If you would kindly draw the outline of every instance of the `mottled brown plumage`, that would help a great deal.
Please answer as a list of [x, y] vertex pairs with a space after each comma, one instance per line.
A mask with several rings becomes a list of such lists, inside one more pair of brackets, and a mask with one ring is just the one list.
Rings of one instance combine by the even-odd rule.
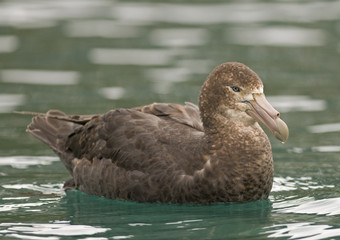
[[268, 198], [273, 180], [273, 166], [271, 146], [267, 136], [255, 120], [260, 119], [283, 142], [288, 136], [288, 130], [279, 118], [279, 114], [271, 107], [259, 107], [265, 99], [262, 92], [263, 86], [259, 77], [245, 65], [238, 63], [225, 63], [215, 68], [203, 84], [199, 98], [199, 107], [189, 102], [183, 106], [177, 104], [157, 103], [130, 109], [115, 109], [101, 115], [69, 116], [57, 110], [51, 110], [45, 114], [36, 114], [27, 131], [48, 145], [57, 153], [72, 176], [71, 180], [65, 183], [65, 189], [78, 189], [86, 193], [114, 199], [123, 199], [144, 202], [166, 202], [181, 203], [190, 202], [201, 203], [224, 202], [242, 202]]

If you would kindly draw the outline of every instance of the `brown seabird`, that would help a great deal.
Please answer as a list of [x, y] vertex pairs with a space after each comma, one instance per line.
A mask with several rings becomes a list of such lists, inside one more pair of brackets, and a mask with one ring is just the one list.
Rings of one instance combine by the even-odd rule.
[[171, 103], [154, 103], [149, 105], [128, 109], [121, 108], [112, 110], [104, 114], [92, 115], [69, 115], [57, 110], [51, 110], [44, 114], [37, 113], [26, 131], [53, 148], [72, 176], [64, 185], [65, 189], [77, 189], [86, 193], [113, 199], [121, 199], [143, 202], [202, 203], [225, 202], [244, 202], [267, 198], [271, 190], [273, 181], [273, 163], [271, 146], [267, 136], [258, 123], [259, 122], [269, 129], [280, 141], [285, 142], [288, 137], [288, 126], [279, 118], [280, 114], [269, 104], [264, 95], [262, 82], [256, 73], [241, 63], [229, 62], [217, 66], [208, 76], [201, 89], [199, 97], [199, 106], [189, 103], [182, 105]]

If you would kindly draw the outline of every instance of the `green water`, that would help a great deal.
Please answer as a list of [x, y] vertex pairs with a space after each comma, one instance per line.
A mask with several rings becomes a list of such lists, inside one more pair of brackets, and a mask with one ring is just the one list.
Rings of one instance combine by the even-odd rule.
[[[340, 1], [155, 1], [67, 0], [51, 1], [1, 0], [0, 5], [0, 239], [214, 239], [340, 239], [340, 95]], [[31, 117], [11, 114], [16, 110], [44, 112], [50, 109], [60, 109], [70, 114], [102, 113], [117, 107], [130, 107], [155, 102], [196, 102], [200, 86], [213, 67], [225, 61], [241, 61], [259, 74], [265, 85], [265, 93], [290, 128], [290, 137], [284, 146], [271, 136], [275, 165], [274, 187], [268, 200], [242, 204], [193, 205], [147, 204], [112, 200], [91, 196], [75, 191], [64, 194], [62, 185], [69, 175], [52, 151], [24, 131]]]

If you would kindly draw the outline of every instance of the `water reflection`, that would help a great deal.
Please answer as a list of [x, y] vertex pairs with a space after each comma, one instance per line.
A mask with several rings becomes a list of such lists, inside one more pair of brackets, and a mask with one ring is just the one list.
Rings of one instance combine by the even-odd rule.
[[61, 238], [57, 237], [46, 237], [48, 236], [40, 237], [27, 235], [17, 234], [6, 234], [5, 236], [8, 238], [25, 239], [40, 240], [58, 240]]
[[96, 49], [91, 49], [88, 55], [90, 62], [95, 64], [114, 65], [132, 65], [147, 66], [152, 65], [150, 66], [168, 65], [174, 60], [174, 56], [178, 54], [177, 52], [171, 50], [163, 49], [114, 49], [94, 48]]
[[340, 203], [340, 198], [330, 198], [328, 199], [324, 199], [311, 201], [300, 204], [301, 205], [291, 207], [284, 209], [279, 210], [280, 212], [287, 213], [294, 213], [309, 214], [324, 215], [329, 216], [340, 215], [340, 207], [339, 209]]
[[[112, 232], [108, 232], [109, 236], [125, 236], [132, 235], [139, 239], [221, 239], [221, 236], [234, 237], [244, 239], [251, 238], [256, 231], [257, 227], [255, 222], [265, 223], [270, 217], [271, 205], [269, 201], [261, 201], [243, 204], [233, 204], [199, 205], [193, 205], [187, 204], [183, 205], [154, 203], [154, 204], [144, 203], [146, 204], [125, 201], [111, 200], [88, 195], [78, 192], [67, 192], [67, 197], [64, 198], [65, 202], [63, 206], [68, 209], [68, 215], [72, 216], [72, 224], [80, 223], [85, 224], [91, 223], [91, 218], [100, 214], [101, 218], [96, 218], [96, 223], [103, 227], [112, 229]], [[242, 217], [245, 213], [247, 218]]]
[[205, 45], [209, 39], [209, 35], [208, 31], [202, 28], [172, 28], [170, 29], [159, 29], [153, 30], [150, 34], [150, 39], [153, 44], [159, 46], [175, 47], [190, 46], [196, 46]]
[[189, 80], [190, 76], [191, 73], [185, 68], [150, 68], [146, 70], [145, 69], [145, 74], [146, 78], [151, 80], [154, 84], [153, 83], [153, 88], [156, 93], [165, 94], [169, 93], [172, 89], [171, 88], [173, 83], [179, 82], [183, 82]]
[[54, 162], [59, 161], [59, 157], [43, 156], [12, 156], [8, 157], [0, 157], [0, 166], [11, 166], [12, 168], [23, 169], [30, 167], [28, 166], [46, 165], [50, 165]]
[[35, 84], [44, 85], [73, 85], [79, 82], [80, 75], [78, 72], [70, 71], [62, 71], [40, 70], [32, 70], [14, 69], [9, 70], [0, 70], [0, 78], [2, 82], [11, 83]]
[[19, 41], [18, 37], [9, 35], [7, 36], [1, 36], [0, 34], [0, 53], [7, 53], [14, 52], [19, 46]]
[[[287, 237], [291, 239], [322, 239], [340, 236], [340, 228], [337, 228], [337, 226], [317, 224], [316, 222], [302, 222], [300, 221], [296, 223], [278, 224], [268, 227], [263, 228], [270, 238]], [[339, 206], [340, 204], [340, 198], [332, 198], [316, 200], [312, 197], [305, 197], [291, 200], [287, 199], [281, 202], [277, 202], [273, 204], [274, 211], [283, 214], [308, 214], [323, 215], [327, 217], [335, 216], [340, 214]], [[330, 223], [337, 222], [334, 218], [335, 222], [330, 219], [326, 219], [325, 221]]]
[[231, 23], [260, 23], [269, 21], [284, 22], [297, 22], [308, 23], [318, 21], [339, 19], [340, 1], [294, 3], [290, 2], [264, 3], [249, 3], [237, 4], [239, 3], [219, 4], [214, 3], [208, 4], [199, 4], [191, 5], [187, 4], [141, 3], [122, 3], [105, 0], [91, 1], [87, 0], [83, 1], [73, 1], [61, 0], [59, 1], [37, 1], [34, 3], [23, 1], [18, 1], [12, 2], [6, 1], [0, 4], [0, 24], [22, 28], [36, 28], [51, 27], [56, 25], [56, 21], [67, 19], [97, 17], [115, 18], [121, 21], [144, 22], [149, 23], [160, 22], [164, 22], [186, 24], [208, 24]]
[[322, 111], [326, 109], [327, 108], [327, 104], [325, 100], [313, 99], [312, 99], [308, 96], [270, 96], [269, 95], [268, 100], [277, 110], [281, 112], [302, 111]]
[[291, 191], [299, 189], [305, 190], [312, 189], [332, 188], [336, 187], [333, 185], [329, 185], [321, 184], [315, 181], [313, 181], [311, 177], [305, 177], [293, 178], [288, 176], [286, 177], [275, 177], [274, 180], [272, 191], [273, 192], [287, 191]]
[[[39, 207], [43, 205], [48, 204], [47, 202], [37, 202], [33, 203], [21, 203], [13, 204], [15, 203], [9, 204], [1, 204], [0, 207], [0, 212], [12, 212], [16, 210], [22, 209], [22, 210], [26, 209], [30, 209], [32, 212], [32, 208]], [[39, 208], [34, 210], [38, 211], [42, 211]]]
[[280, 22], [298, 22], [307, 23], [326, 20], [335, 20], [339, 18], [340, 1], [294, 3], [290, 2], [264, 3], [246, 3], [240, 4], [236, 3], [220, 4], [213, 3], [209, 4], [192, 4], [138, 3], [122, 3], [105, 0], [91, 1], [87, 0], [83, 1], [73, 1], [61, 0], [59, 1], [49, 1], [30, 3], [25, 1], [5, 2], [0, 4], [0, 24], [12, 26], [20, 28], [32, 28], [51, 27], [56, 25], [56, 21], [68, 19], [97, 17], [112, 18], [127, 22], [143, 22], [147, 23], [162, 22], [185, 24], [203, 24], [236, 23], [259, 23], [271, 21]]
[[314, 146], [313, 148], [312, 146], [312, 151], [319, 152], [340, 152], [340, 146]]
[[134, 235], [127, 235], [125, 236], [113, 236], [112, 239], [118, 239], [116, 240], [123, 239], [129, 239], [134, 237]]
[[[0, 106], [0, 112], [9, 113], [18, 107], [35, 110], [58, 107], [65, 108], [69, 113], [85, 111], [91, 112], [104, 111], [113, 104], [105, 99], [117, 100], [117, 105], [122, 103], [132, 107], [133, 101], [147, 102], [152, 97], [172, 92], [182, 96], [171, 100], [180, 102], [197, 93], [202, 80], [215, 65], [224, 61], [243, 61], [264, 76], [275, 76], [269, 86], [275, 94], [297, 94], [293, 96], [271, 96], [269, 100], [280, 112], [287, 112], [294, 133], [289, 143], [290, 148], [288, 152], [274, 146], [273, 151], [277, 161], [273, 189], [270, 200], [243, 204], [224, 204], [209, 206], [200, 206], [164, 204], [143, 204], [110, 200], [86, 195], [76, 191], [65, 194], [61, 184], [70, 176], [56, 157], [30, 157], [24, 156], [0, 157], [1, 196], [0, 205], [0, 238], [39, 239], [152, 239], [222, 239], [226, 238], [245, 239], [274, 237], [318, 239], [339, 237], [339, 198], [336, 187], [338, 183], [337, 163], [339, 148], [335, 133], [329, 141], [325, 133], [340, 131], [340, 123], [337, 123], [336, 99], [326, 91], [338, 88], [338, 75], [340, 1], [271, 1], [226, 2], [222, 3], [198, 1], [173, 3], [173, 1], [151, 2], [99, 0], [70, 0], [48, 1], [6, 0], [0, 2], [0, 56], [2, 60]], [[7, 155], [36, 155], [47, 147], [23, 137], [27, 119], [14, 118], [8, 114], [1, 114], [3, 153]], [[55, 96], [46, 95], [37, 85], [61, 85], [54, 90]], [[140, 90], [140, 85], [147, 86], [143, 99], [136, 99], [128, 94]], [[68, 236], [53, 234], [54, 226], [60, 232], [74, 231], [82, 235]], [[61, 105], [60, 96], [71, 90], [74, 98], [64, 100], [69, 104]], [[309, 126], [307, 138], [304, 128], [299, 127], [303, 121], [307, 124], [326, 123], [325, 119], [332, 123]], [[90, 94], [91, 104], [78, 103], [76, 99], [89, 99]], [[24, 101], [33, 90], [35, 95], [33, 101]], [[318, 133], [306, 141], [311, 133]], [[39, 236], [38, 230], [47, 233]], [[259, 235], [264, 228], [265, 234]], [[327, 111], [329, 106], [333, 111]]]
[[317, 29], [309, 29], [293, 27], [252, 27], [250, 28], [232, 28], [227, 30], [225, 34], [225, 38], [229, 41], [234, 44], [243, 45], [250, 45], [273, 46], [287, 47], [316, 46], [323, 46], [326, 42], [326, 35], [324, 31]]
[[68, 22], [64, 28], [65, 35], [69, 37], [92, 37], [115, 38], [131, 38], [138, 37], [141, 33], [140, 29], [136, 26], [126, 24], [118, 23], [117, 21], [109, 20], [73, 20], [75, 21]]
[[23, 235], [28, 237], [26, 238], [32, 237], [35, 235], [41, 236], [41, 235], [64, 236], [77, 236], [92, 235], [105, 232], [109, 230], [108, 228], [96, 227], [85, 225], [72, 225], [67, 221], [56, 221], [58, 222], [44, 224], [38, 223], [0, 223], [0, 228], [7, 227], [6, 234], [5, 236], [9, 236], [13, 233], [25, 234]]
[[[22, 105], [25, 101], [25, 95], [21, 94], [0, 94], [0, 113], [9, 113], [15, 110], [16, 107]], [[0, 163], [1, 165], [1, 161]]]
[[340, 10], [340, 1], [328, 2], [323, 2], [319, 2], [291, 3], [290, 2], [264, 3], [246, 3], [240, 4], [236, 3], [222, 4], [197, 4], [193, 5], [183, 4], [164, 4], [132, 3], [120, 4], [113, 8], [113, 16], [123, 21], [163, 22], [185, 24], [208, 24], [231, 23], [258, 23], [271, 21], [282, 22], [310, 22], [324, 20], [334, 20], [340, 17], [339, 8]]
[[323, 124], [310, 126], [307, 128], [310, 132], [315, 133], [322, 133], [335, 132], [339, 132], [340, 130], [340, 123], [331, 123], [329, 124]]
[[113, 3], [107, 0], [89, 1], [91, 0], [77, 1], [70, 1], [66, 0], [54, 1], [40, 1], [28, 2], [23, 0], [21, 1], [5, 1], [0, 3], [0, 25], [11, 26], [18, 28], [43, 28], [56, 26], [58, 21], [67, 19], [82, 18], [100, 16], [104, 13], [103, 9]]
[[0, 186], [3, 188], [8, 189], [13, 189], [18, 190], [25, 189], [33, 191], [40, 192], [45, 195], [57, 195], [61, 196], [65, 194], [63, 188], [62, 189], [63, 184], [42, 184], [38, 185], [34, 184], [5, 184]]
[[205, 75], [211, 71], [214, 66], [214, 65], [211, 60], [207, 59], [192, 59], [188, 58], [190, 59], [178, 59], [180, 60], [176, 61], [176, 65], [180, 68], [184, 68], [191, 73], [196, 74], [203, 74]]
[[109, 87], [105, 88], [102, 88], [97, 91], [106, 98], [109, 99], [114, 100], [122, 98], [126, 92], [126, 90], [124, 88], [120, 87]]
[[297, 239], [314, 240], [330, 238], [340, 236], [340, 228], [335, 228], [329, 225], [319, 225], [312, 222], [303, 222], [299, 223], [295, 223], [281, 224], [273, 225], [272, 227], [266, 228], [266, 233], [271, 234], [267, 237], [274, 238], [281, 238], [283, 237], [291, 239]]

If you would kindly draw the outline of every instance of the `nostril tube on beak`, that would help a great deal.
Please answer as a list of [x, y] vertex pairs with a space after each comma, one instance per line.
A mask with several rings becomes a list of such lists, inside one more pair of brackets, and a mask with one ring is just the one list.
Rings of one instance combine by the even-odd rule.
[[262, 93], [254, 93], [253, 96], [254, 99], [259, 106], [265, 111], [266, 111], [269, 116], [273, 119], [279, 118], [280, 117], [280, 113], [275, 109], [272, 106], [266, 99], [264, 94]]

